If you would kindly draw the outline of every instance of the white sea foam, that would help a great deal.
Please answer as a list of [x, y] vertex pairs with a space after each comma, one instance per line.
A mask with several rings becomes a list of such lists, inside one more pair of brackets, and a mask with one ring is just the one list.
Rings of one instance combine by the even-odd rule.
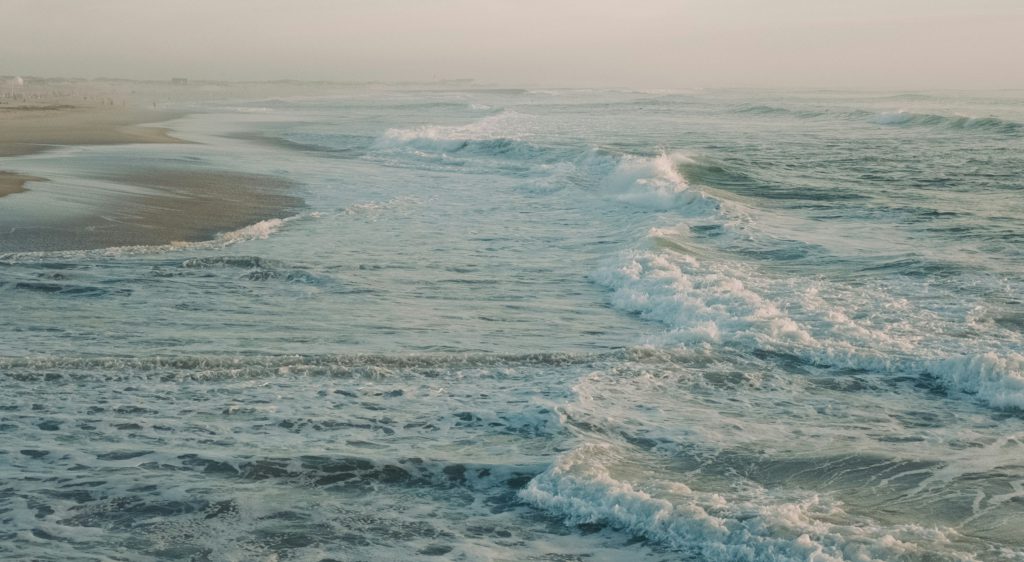
[[612, 301], [615, 306], [669, 326], [676, 342], [690, 345], [699, 344], [741, 343], [759, 347], [769, 347], [781, 342], [789, 341], [807, 345], [813, 342], [812, 336], [778, 308], [776, 304], [751, 290], [737, 277], [704, 265], [696, 258], [684, 255], [672, 256], [666, 253], [642, 251], [627, 255], [624, 263], [598, 270], [592, 277], [599, 283], [613, 289]]
[[718, 209], [720, 202], [706, 195], [701, 191], [689, 185], [678, 169], [679, 165], [691, 161], [687, 156], [679, 153], [664, 153], [656, 157], [651, 158], [629, 155], [624, 155], [618, 158], [616, 165], [601, 181], [601, 189], [623, 202], [640, 207], [662, 210], [670, 209], [685, 210], [692, 214], [712, 212]]
[[161, 253], [190, 250], [217, 249], [248, 241], [264, 240], [280, 230], [286, 223], [301, 217], [301, 215], [280, 219], [269, 219], [252, 224], [233, 231], [222, 233], [210, 240], [193, 242], [183, 241], [173, 241], [166, 244], [145, 246], [121, 246], [88, 250], [73, 250], [11, 253], [0, 256], [4, 259], [19, 261], [48, 258], [70, 259], [91, 257], [98, 258]]
[[[721, 259], [709, 262], [676, 251], [643, 250], [630, 252], [592, 273], [592, 279], [612, 290], [611, 299], [613, 306], [668, 326], [664, 343], [702, 347], [724, 345], [794, 355], [812, 364], [911, 374], [928, 373], [952, 393], [968, 393], [993, 407], [1024, 409], [1024, 361], [1019, 353], [981, 342], [964, 340], [944, 335], [947, 322], [926, 310], [915, 310], [903, 299], [823, 283], [817, 280], [776, 280], [752, 267]], [[659, 237], [663, 231], [654, 230], [651, 237]]]
[[438, 151], [457, 151], [465, 148], [472, 142], [505, 140], [509, 142], [521, 140], [527, 131], [528, 117], [522, 114], [506, 110], [465, 125], [451, 126], [441, 126], [433, 125], [404, 129], [396, 128], [388, 129], [377, 142], [377, 148], [411, 147], [423, 150]]
[[1012, 351], [1002, 355], [990, 351], [927, 361], [922, 365], [945, 386], [949, 389], [976, 395], [980, 399], [995, 407], [1024, 410], [1024, 355]]
[[[224, 161], [258, 173], [286, 173], [302, 180], [314, 221], [268, 221], [206, 243], [0, 260], [7, 329], [0, 352], [6, 496], [0, 502], [12, 539], [0, 545], [0, 558], [263, 559], [445, 559], [930, 561], [1024, 559], [1018, 532], [1023, 418], [985, 410], [1021, 407], [1024, 319], [1020, 309], [1018, 231], [1004, 170], [1015, 169], [1003, 137], [972, 135], [970, 147], [985, 155], [942, 178], [921, 170], [943, 166], [946, 146], [890, 128], [864, 126], [878, 111], [826, 112], [814, 120], [753, 124], [717, 92], [702, 98], [637, 100], [636, 94], [563, 92], [560, 99], [521, 96], [515, 113], [466, 108], [473, 99], [497, 104], [495, 94], [467, 93], [455, 103], [408, 103], [417, 93], [367, 95], [351, 101], [265, 102], [272, 115], [229, 117], [249, 130], [266, 121], [284, 138], [324, 143], [325, 152], [233, 143], [217, 156], [219, 123], [203, 114], [184, 127], [209, 145], [176, 145], [174, 164]], [[943, 188], [946, 208], [914, 213], [903, 190], [872, 188], [891, 172], [910, 182], [965, 180], [961, 200]], [[920, 272], [888, 267], [891, 246], [953, 253], [950, 270], [922, 255]], [[901, 163], [876, 140], [887, 134], [902, 137], [915, 156]], [[707, 151], [694, 165], [679, 149], [689, 144]], [[691, 119], [693, 144], [678, 132], [676, 117]], [[591, 279], [609, 290], [604, 295], [580, 277], [604, 259]], [[985, 254], [1003, 269], [965, 267]], [[754, 96], [754, 115], [768, 104], [801, 105]], [[813, 134], [780, 134], [775, 125], [812, 128]], [[986, 196], [1002, 218], [985, 225]], [[265, 238], [265, 242], [221, 252], [217, 247]]]
[[[563, 455], [546, 471], [533, 479], [519, 495], [527, 503], [561, 516], [570, 524], [601, 523], [663, 544], [701, 560], [716, 561], [758, 561], [763, 560], [837, 562], [850, 560], [871, 562], [926, 555], [957, 534], [952, 529], [930, 529], [915, 525], [888, 527], [868, 521], [855, 521], [845, 514], [841, 505], [811, 492], [798, 499], [772, 499], [764, 488], [729, 495], [697, 491], [680, 482], [650, 482], [640, 486], [614, 476], [607, 463], [617, 455], [610, 445], [590, 443]], [[967, 555], [952, 555], [954, 559], [966, 561], [975, 559]]]

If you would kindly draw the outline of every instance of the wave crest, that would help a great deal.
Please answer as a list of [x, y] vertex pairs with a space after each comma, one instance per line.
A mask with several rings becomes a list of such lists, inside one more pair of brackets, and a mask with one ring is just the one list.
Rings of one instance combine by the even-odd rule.
[[605, 524], [660, 543], [700, 560], [757, 560], [841, 562], [847, 560], [888, 560], [926, 554], [937, 543], [947, 543], [956, 533], [951, 529], [929, 529], [914, 525], [902, 525], [888, 528], [866, 521], [855, 521], [844, 513], [839, 504], [814, 494], [768, 501], [761, 497], [769, 492], [760, 489], [726, 495], [695, 490], [676, 482], [650, 483], [645, 490], [613, 474], [608, 466], [614, 454], [611, 445], [585, 444], [562, 456], [546, 471], [534, 478], [518, 495], [524, 502], [562, 517], [570, 524]]
[[[747, 351], [776, 353], [793, 356], [811, 365], [929, 376], [951, 395], [969, 395], [991, 407], [1024, 410], [1024, 356], [1005, 345], [991, 346], [944, 335], [945, 328], [926, 310], [907, 310], [906, 301], [886, 298], [883, 293], [869, 295], [838, 286], [819, 287], [817, 281], [775, 281], [734, 262], [706, 263], [689, 254], [684, 244], [659, 243], [661, 249], [629, 253], [592, 274], [593, 280], [611, 290], [610, 301], [616, 308], [666, 325], [665, 343], [701, 349], [722, 344]], [[657, 243], [663, 231], [652, 231], [651, 238]]]
[[988, 132], [1013, 135], [1021, 132], [1024, 128], [1023, 124], [992, 116], [988, 117], [977, 117], [958, 115], [948, 116], [926, 113], [918, 113], [907, 111], [897, 111], [877, 115], [873, 121], [878, 124], [903, 127], [918, 126], [959, 130]]
[[599, 155], [591, 156], [588, 165], [592, 168], [610, 167], [600, 181], [600, 189], [625, 203], [638, 207], [659, 210], [670, 210], [684, 211], [690, 215], [705, 215], [717, 211], [720, 207], [720, 201], [691, 186], [679, 170], [680, 165], [692, 163], [692, 159], [682, 153], [663, 153], [653, 158], [626, 154], [613, 159], [611, 168]]

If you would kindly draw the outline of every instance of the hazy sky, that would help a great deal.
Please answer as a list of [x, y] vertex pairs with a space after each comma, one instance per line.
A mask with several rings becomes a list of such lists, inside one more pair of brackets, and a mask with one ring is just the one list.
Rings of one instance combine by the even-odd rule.
[[500, 84], [674, 88], [714, 86], [904, 88], [1024, 88], [1024, 0], [283, 0], [0, 0], [0, 74], [159, 79], [175, 76], [209, 79], [423, 80], [467, 77]]

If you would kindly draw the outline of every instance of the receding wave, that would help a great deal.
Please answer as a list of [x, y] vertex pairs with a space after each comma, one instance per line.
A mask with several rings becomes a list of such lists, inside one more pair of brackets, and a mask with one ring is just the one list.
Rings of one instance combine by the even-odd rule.
[[282, 228], [286, 223], [301, 217], [301, 215], [280, 219], [269, 219], [232, 231], [220, 234], [211, 240], [192, 242], [177, 241], [162, 245], [148, 246], [121, 246], [91, 250], [77, 250], [30, 252], [0, 254], [0, 260], [15, 262], [42, 259], [61, 259], [104, 258], [133, 255], [150, 254], [178, 251], [222, 248], [243, 242], [255, 240], [265, 240]]

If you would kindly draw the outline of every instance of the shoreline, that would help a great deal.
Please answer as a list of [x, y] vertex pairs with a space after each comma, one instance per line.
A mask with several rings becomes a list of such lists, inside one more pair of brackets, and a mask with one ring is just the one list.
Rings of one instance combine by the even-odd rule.
[[61, 146], [136, 144], [141, 143], [165, 143], [180, 144], [189, 142], [171, 136], [169, 129], [161, 127], [146, 127], [142, 124], [165, 121], [182, 116], [184, 112], [123, 108], [58, 105], [40, 106], [25, 105], [14, 107], [0, 107], [0, 158], [33, 154]]
[[26, 183], [36, 181], [49, 181], [44, 178], [12, 172], [0, 170], [0, 197], [29, 191], [24, 187]]
[[[47, 168], [33, 169], [31, 174], [6, 170], [4, 158], [35, 154], [57, 147], [133, 144], [196, 144], [173, 137], [168, 128], [140, 126], [185, 115], [179, 112], [104, 107], [30, 106], [15, 109], [0, 107], [0, 253], [97, 249], [121, 246], [155, 246], [173, 243], [211, 240], [220, 233], [233, 231], [266, 220], [291, 216], [305, 204], [294, 192], [295, 184], [284, 178], [178, 163], [157, 157], [117, 159], [100, 172], [56, 181], [47, 178]], [[30, 188], [24, 186], [30, 182], [46, 182]], [[54, 177], [63, 169], [53, 167]]]

